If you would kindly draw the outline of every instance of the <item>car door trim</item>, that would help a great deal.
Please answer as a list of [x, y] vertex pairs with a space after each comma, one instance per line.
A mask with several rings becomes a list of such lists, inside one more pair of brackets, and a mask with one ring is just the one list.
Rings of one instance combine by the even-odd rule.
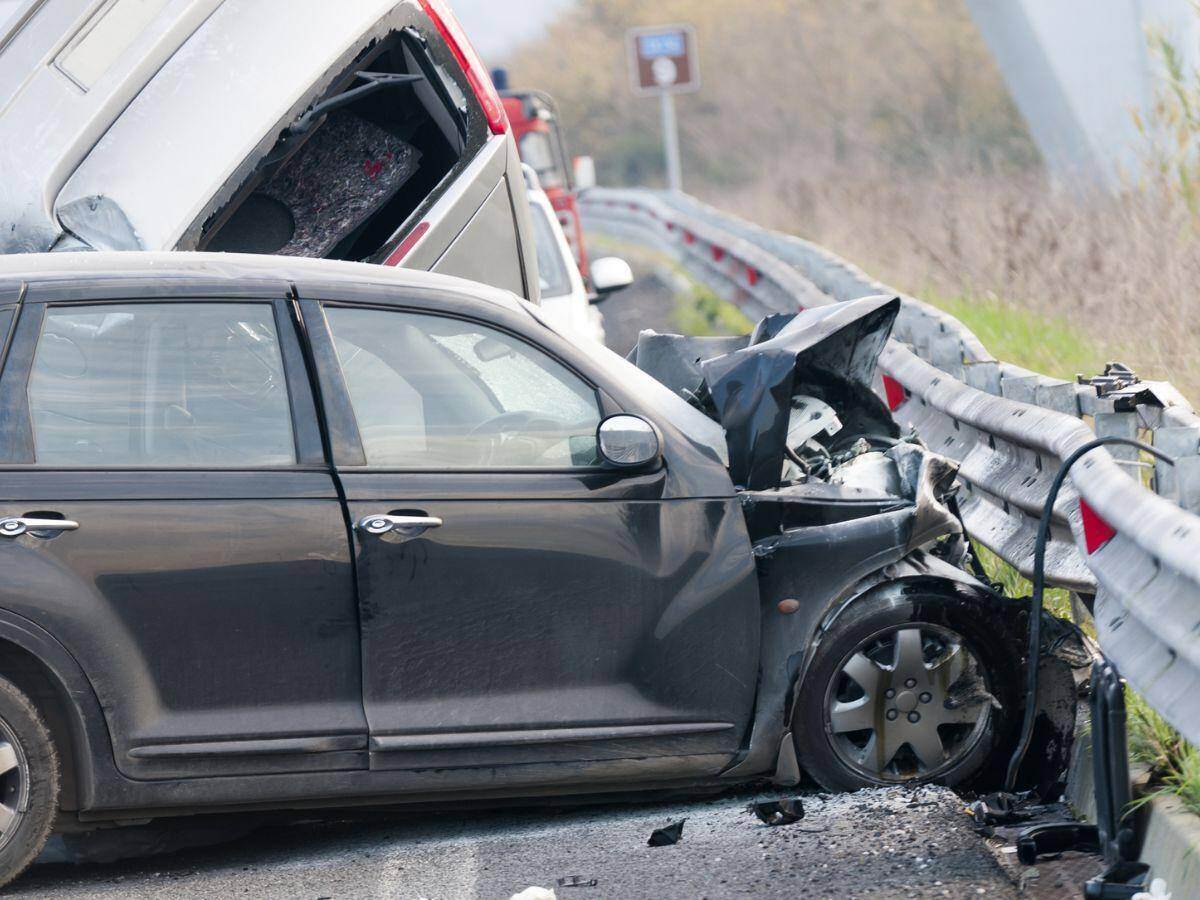
[[349, 735], [325, 735], [272, 739], [258, 739], [212, 742], [196, 742], [144, 745], [132, 748], [127, 753], [129, 757], [148, 759], [308, 754], [366, 749], [366, 735], [353, 734]]
[[714, 722], [686, 722], [623, 726], [607, 726], [498, 731], [483, 731], [402, 735], [372, 735], [369, 744], [372, 752], [398, 752], [414, 750], [466, 749], [484, 747], [583, 742], [666, 737], [720, 732], [735, 728], [734, 723]]

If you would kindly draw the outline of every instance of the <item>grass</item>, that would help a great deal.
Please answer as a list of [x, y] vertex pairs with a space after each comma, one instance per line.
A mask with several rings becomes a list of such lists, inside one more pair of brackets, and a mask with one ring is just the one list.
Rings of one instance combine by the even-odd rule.
[[1117, 355], [1112, 347], [1104, 348], [1072, 327], [1065, 318], [1045, 315], [997, 299], [970, 296], [942, 297], [929, 292], [921, 294], [922, 298], [962, 321], [997, 359], [1064, 380], [1073, 380], [1077, 374], [1094, 375], [1102, 372], [1106, 361]]
[[721, 299], [709, 289], [689, 279], [692, 285], [691, 292], [677, 294], [674, 322], [683, 334], [695, 336], [717, 336], [749, 334], [755, 325], [734, 305]]
[[[978, 557], [990, 581], [1001, 586], [1005, 595], [1012, 597], [1025, 597], [1032, 593], [1032, 584], [1000, 557], [986, 548], [972, 541], [972, 550]], [[1067, 619], [1073, 618], [1069, 591], [1052, 587], [1044, 592], [1044, 607], [1053, 615]]]

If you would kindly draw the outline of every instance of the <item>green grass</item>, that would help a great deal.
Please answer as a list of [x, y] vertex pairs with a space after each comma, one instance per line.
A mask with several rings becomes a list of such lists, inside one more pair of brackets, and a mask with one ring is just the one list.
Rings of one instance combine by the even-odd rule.
[[755, 325], [736, 306], [721, 299], [707, 288], [693, 281], [690, 292], [677, 294], [674, 322], [683, 334], [695, 336], [716, 336], [749, 334]]
[[[1032, 584], [1014, 568], [993, 552], [972, 541], [972, 550], [978, 557], [991, 582], [1001, 586], [1005, 595], [1011, 597], [1026, 597], [1032, 594]], [[1053, 615], [1067, 619], [1073, 619], [1069, 592], [1065, 589], [1049, 588], [1044, 592], [1044, 608]]]
[[924, 293], [921, 298], [961, 320], [997, 359], [1060, 379], [1073, 380], [1076, 374], [1094, 375], [1103, 371], [1105, 362], [1115, 356], [1112, 346], [1107, 353], [1099, 344], [1080, 333], [1065, 318], [1042, 315], [1022, 309], [998, 299], [967, 296], [945, 297]]
[[1193, 814], [1200, 815], [1200, 751], [1186, 741], [1136, 692], [1126, 689], [1126, 696], [1130, 759], [1149, 768], [1152, 783], [1160, 787], [1144, 799], [1164, 795], [1174, 795]]

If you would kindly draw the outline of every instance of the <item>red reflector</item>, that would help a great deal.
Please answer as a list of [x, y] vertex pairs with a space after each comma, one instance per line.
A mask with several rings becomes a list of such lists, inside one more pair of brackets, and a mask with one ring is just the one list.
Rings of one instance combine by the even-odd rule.
[[759, 272], [754, 268], [748, 266], [746, 270], [747, 279], [750, 286], [754, 286], [758, 283], [760, 276]]
[[688, 231], [684, 231], [683, 236], [685, 243], [690, 245], [694, 243], [696, 239], [694, 235]]
[[882, 378], [885, 392], [886, 400], [889, 410], [894, 411], [904, 403], [907, 398], [907, 393], [903, 386], [896, 380], [885, 374]]
[[665, 225], [666, 229], [670, 232], [673, 232], [675, 229], [675, 224], [671, 222], [666, 222]]
[[509, 121], [502, 102], [489, 73], [467, 37], [462, 27], [445, 0], [420, 0], [421, 6], [433, 23], [455, 57], [484, 112], [489, 127], [493, 134], [506, 134], [509, 129]]
[[1113, 538], [1117, 531], [1104, 520], [1081, 498], [1079, 503], [1086, 551], [1089, 555], [1093, 553]]
[[721, 261], [725, 255], [724, 249], [716, 246], [711, 246], [711, 252], [713, 260], [717, 262]]
[[410, 231], [384, 261], [384, 265], [391, 266], [397, 266], [408, 254], [430, 228], [429, 222], [423, 221]]

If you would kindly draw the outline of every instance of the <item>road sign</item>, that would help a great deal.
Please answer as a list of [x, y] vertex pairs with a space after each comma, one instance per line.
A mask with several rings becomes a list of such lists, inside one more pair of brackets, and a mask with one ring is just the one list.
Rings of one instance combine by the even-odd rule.
[[694, 29], [687, 25], [667, 25], [633, 29], [627, 32], [633, 91], [638, 94], [654, 95], [697, 91], [700, 86], [698, 53]]

